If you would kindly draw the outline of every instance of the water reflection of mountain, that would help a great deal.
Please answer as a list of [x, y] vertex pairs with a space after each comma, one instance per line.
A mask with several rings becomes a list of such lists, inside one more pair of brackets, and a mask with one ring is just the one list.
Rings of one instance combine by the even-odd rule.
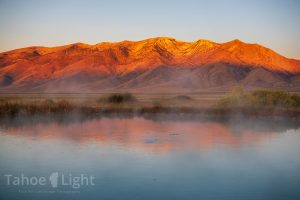
[[276, 124], [266, 121], [266, 122], [241, 119], [232, 119], [225, 122], [202, 120], [179, 120], [178, 118], [173, 120], [159, 120], [159, 118], [152, 120], [138, 117], [132, 118], [109, 118], [95, 119], [65, 123], [50, 122], [46, 123], [40, 122], [23, 124], [18, 126], [7, 125], [1, 124], [1, 134], [11, 135], [31, 138], [36, 139], [59, 139], [72, 141], [80, 144], [82, 143], [91, 142], [99, 144], [118, 145], [128, 148], [132, 148], [142, 150], [148, 150], [161, 153], [172, 151], [177, 149], [204, 150], [209, 150], [217, 147], [220, 145], [225, 145], [230, 147], [239, 148], [245, 145], [259, 143], [288, 130], [297, 128], [296, 125], [292, 126], [288, 126], [288, 124]]

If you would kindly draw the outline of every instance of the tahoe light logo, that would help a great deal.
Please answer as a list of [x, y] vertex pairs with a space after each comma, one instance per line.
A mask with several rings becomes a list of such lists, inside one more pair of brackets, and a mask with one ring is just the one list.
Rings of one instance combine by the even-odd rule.
[[78, 176], [74, 176], [71, 174], [66, 175], [62, 173], [61, 174], [57, 172], [52, 172], [49, 177], [41, 176], [40, 177], [34, 176], [29, 177], [22, 174], [19, 176], [15, 176], [11, 174], [5, 174], [4, 176], [6, 180], [6, 184], [8, 185], [19, 186], [34, 186], [38, 185], [41, 186], [45, 186], [51, 184], [52, 188], [56, 188], [60, 186], [68, 186], [73, 188], [74, 189], [78, 189], [82, 186], [94, 186], [95, 177], [93, 176], [89, 176], [82, 174]]

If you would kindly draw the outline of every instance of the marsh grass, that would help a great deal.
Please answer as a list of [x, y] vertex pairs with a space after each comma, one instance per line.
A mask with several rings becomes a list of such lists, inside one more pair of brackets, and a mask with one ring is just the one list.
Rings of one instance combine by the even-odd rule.
[[248, 116], [295, 116], [299, 118], [300, 114], [300, 98], [298, 95], [282, 91], [276, 91], [260, 90], [248, 92], [240, 88], [235, 88], [226, 96], [221, 98], [212, 105], [202, 105], [202, 101], [191, 97], [187, 95], [179, 95], [168, 98], [164, 96], [155, 96], [155, 98], [145, 97], [141, 99], [129, 93], [117, 93], [89, 98], [82, 101], [75, 97], [67, 99], [59, 98], [53, 99], [44, 97], [36, 98], [20, 97], [0, 98], [0, 117], [33, 116], [51, 116], [55, 115], [82, 116], [86, 117], [99, 116], [106, 114], [134, 114], [136, 115], [168, 113], [177, 114], [200, 114], [216, 116], [226, 116], [236, 114], [242, 114]]
[[257, 90], [250, 92], [246, 92], [242, 87], [237, 87], [232, 90], [230, 94], [225, 97], [220, 99], [217, 106], [224, 108], [243, 108], [260, 109], [264, 108], [273, 109], [300, 109], [300, 95], [294, 94], [284, 91], [262, 90]]
[[47, 99], [45, 100], [34, 100], [32, 101], [19, 99], [15, 100], [11, 99], [1, 99], [0, 102], [0, 115], [2, 116], [6, 116], [27, 115], [44, 114], [48, 114], [61, 113], [59, 114], [71, 112], [76, 107], [68, 101], [64, 100], [55, 101]]

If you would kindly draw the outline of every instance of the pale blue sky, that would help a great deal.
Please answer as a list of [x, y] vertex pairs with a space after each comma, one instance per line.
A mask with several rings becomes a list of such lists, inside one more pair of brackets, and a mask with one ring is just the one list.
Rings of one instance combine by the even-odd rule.
[[272, 49], [285, 56], [300, 59], [300, 0], [294, 0], [180, 0], [150, 0], [146, 1], [142, 0], [70, 0], [0, 0], [0, 52], [22, 47], [38, 45], [45, 46], [61, 45], [78, 42], [93, 44], [106, 41], [138, 40], [160, 36], [167, 36], [186, 41], [191, 41], [201, 39], [206, 39], [218, 42], [224, 42], [236, 39], [252, 43], [259, 43]]

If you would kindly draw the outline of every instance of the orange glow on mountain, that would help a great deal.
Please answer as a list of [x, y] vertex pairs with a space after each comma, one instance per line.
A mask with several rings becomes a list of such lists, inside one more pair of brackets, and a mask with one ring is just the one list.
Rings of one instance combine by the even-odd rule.
[[300, 61], [286, 58], [269, 49], [257, 44], [248, 44], [238, 40], [234, 40], [226, 43], [217, 43], [206, 40], [200, 40], [193, 42], [185, 42], [166, 37], [160, 37], [137, 41], [125, 41], [113, 43], [105, 42], [94, 45], [79, 43], [56, 47], [30, 47], [4, 52], [0, 54], [0, 77], [10, 76], [14, 81], [12, 85], [20, 85], [37, 80], [45, 80], [56, 79], [78, 73], [105, 75], [120, 74], [124, 75], [136, 71], [154, 69], [161, 66], [171, 66], [184, 69], [193, 68], [200, 68], [205, 65], [217, 63], [223, 63], [238, 66], [245, 66], [255, 68], [263, 68], [270, 71], [294, 74], [300, 73]]

